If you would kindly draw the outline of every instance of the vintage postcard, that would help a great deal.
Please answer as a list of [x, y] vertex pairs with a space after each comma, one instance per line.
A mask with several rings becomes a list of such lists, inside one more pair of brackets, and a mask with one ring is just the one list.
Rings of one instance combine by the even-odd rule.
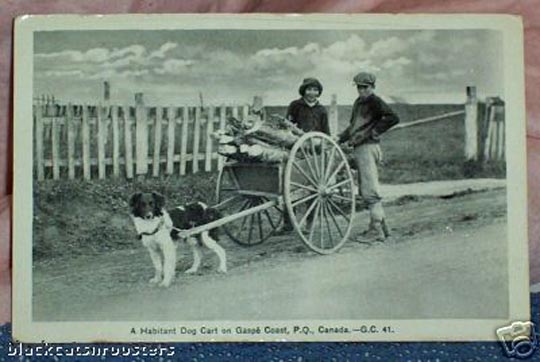
[[15, 22], [14, 141], [13, 338], [24, 342], [167, 341], [446, 341], [495, 340], [515, 322], [529, 322], [523, 40], [521, 18], [509, 16], [470, 15], [253, 15], [214, 15], [22, 16]]

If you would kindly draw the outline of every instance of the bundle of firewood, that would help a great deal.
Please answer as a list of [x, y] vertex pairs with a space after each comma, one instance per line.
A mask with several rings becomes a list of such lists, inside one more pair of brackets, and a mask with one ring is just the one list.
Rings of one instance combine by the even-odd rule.
[[213, 137], [217, 139], [219, 143], [218, 153], [232, 159], [244, 162], [280, 162], [286, 160], [294, 143], [305, 133], [288, 120], [277, 115], [270, 116], [268, 121], [262, 121], [258, 115], [252, 115], [243, 120], [239, 120], [233, 117], [228, 118], [227, 127], [214, 132]]

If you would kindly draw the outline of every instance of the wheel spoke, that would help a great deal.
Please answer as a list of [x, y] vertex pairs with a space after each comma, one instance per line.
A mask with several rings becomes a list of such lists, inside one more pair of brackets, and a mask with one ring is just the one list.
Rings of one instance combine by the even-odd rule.
[[[273, 208], [277, 210], [277, 213], [278, 211], [281, 215], [283, 213], [283, 209], [282, 209], [277, 205], [273, 206]], [[270, 201], [270, 199], [268, 197], [262, 196], [262, 199], [266, 202]]]
[[251, 199], [249, 199], [245, 201], [241, 208], [237, 211], [235, 212], [238, 213], [247, 209], [252, 206], [253, 206], [253, 203]]
[[330, 195], [330, 197], [338, 199], [344, 201], [351, 203], [352, 202], [351, 198], [349, 198], [339, 195], [335, 194], [331, 194], [333, 195]]
[[328, 199], [329, 202], [338, 212], [339, 213], [350, 223], [350, 219], [348, 215], [346, 215], [344, 211], [337, 205], [334, 203], [332, 199]]
[[248, 238], [248, 243], [251, 243], [253, 227], [253, 224], [254, 214], [251, 214], [250, 217], [250, 222]]
[[314, 208], [319, 202], [318, 200], [315, 200], [308, 208], [299, 223], [300, 228], [304, 224], [308, 217], [310, 215]]
[[320, 208], [320, 204], [321, 203], [317, 202], [317, 208], [314, 214], [314, 218], [312, 221], [309, 234], [309, 243], [312, 244], [312, 240], [316, 222], [316, 218], [318, 218], [319, 208]]
[[302, 204], [312, 199], [317, 197], [319, 195], [316, 193], [310, 195], [300, 199], [298, 199], [292, 202], [291, 206], [294, 208], [297, 206]]
[[331, 229], [330, 224], [328, 220], [327, 202], [325, 201], [324, 200], [323, 207], [324, 215], [326, 226], [328, 233], [330, 241], [332, 247], [334, 247], [335, 243], [334, 245], [333, 241], [332, 233]]
[[212, 206], [215, 208], [220, 208], [227, 204], [228, 204], [235, 200], [241, 199], [241, 195], [235, 195], [221, 202], [216, 205]]
[[295, 186], [295, 187], [307, 190], [313, 192], [318, 192], [317, 189], [314, 188], [306, 185], [301, 184], [291, 181], [290, 182], [291, 186]]
[[[320, 228], [320, 248], [324, 249], [324, 242], [323, 223], [323, 205], [321, 205], [319, 208], [320, 218], [319, 222]], [[322, 204], [322, 202], [320, 203]]]
[[[304, 155], [304, 159], [310, 170], [311, 176], [316, 179], [317, 177], [317, 172], [316, 174], [307, 155], [304, 149], [301, 147], [300, 149], [303, 155]], [[318, 186], [318, 183], [314, 183], [314, 186]]]
[[329, 203], [326, 203], [325, 206], [327, 209], [327, 211], [330, 215], [337, 229], [341, 236], [342, 237], [344, 237], [344, 233], [342, 232], [341, 227], [340, 227], [338, 222], [335, 217], [335, 216], [330, 207]]
[[331, 150], [331, 152], [327, 166], [325, 171], [324, 178], [323, 182], [326, 184], [327, 183], [329, 179], [329, 175], [333, 166], [335, 157], [336, 149], [334, 146]]
[[262, 225], [262, 219], [260, 211], [259, 213], [257, 213], [258, 222], [259, 226], [259, 232], [260, 240], [263, 240], [264, 238], [263, 230]]
[[337, 167], [332, 173], [330, 177], [327, 179], [329, 180], [333, 179], [344, 166], [345, 166], [346, 162], [345, 160], [342, 160], [340, 164]]
[[[247, 216], [242, 219], [242, 223], [240, 229], [238, 233], [241, 234], [242, 234], [243, 231], [248, 218], [248, 216]], [[242, 209], [237, 212], [240, 212], [252, 206], [251, 200], [247, 200]]]
[[314, 142], [314, 138], [310, 138], [310, 142], [312, 155], [315, 167], [315, 169], [317, 173], [317, 178], [320, 180], [322, 178], [322, 174], [319, 163], [317, 155], [316, 148]]
[[320, 152], [320, 157], [321, 161], [320, 166], [320, 178], [324, 185], [325, 168], [324, 166], [325, 164], [325, 144], [326, 140], [325, 139], [321, 139]]
[[220, 188], [220, 191], [225, 192], [231, 192], [238, 191], [238, 189], [237, 188], [229, 187], [231, 188], [227, 187], [222, 187], [224, 188]]
[[243, 218], [242, 221], [240, 228], [238, 232], [238, 236], [239, 234], [240, 238], [244, 230], [247, 223], [248, 217], [249, 216], [247, 216]]
[[230, 177], [234, 184], [237, 189], [240, 189], [240, 184], [237, 178], [235, 173], [234, 173], [231, 168], [228, 172], [230, 176]]
[[293, 166], [309, 181], [313, 186], [318, 187], [318, 184], [296, 163], [297, 162], [293, 160]]
[[351, 180], [350, 179], [346, 179], [344, 180], [339, 182], [333, 185], [327, 187], [327, 191], [330, 191], [336, 188], [351, 182]]
[[276, 228], [276, 227], [270, 215], [269, 214], [268, 210], [264, 210], [265, 215], [269, 222], [273, 230], [274, 229]]

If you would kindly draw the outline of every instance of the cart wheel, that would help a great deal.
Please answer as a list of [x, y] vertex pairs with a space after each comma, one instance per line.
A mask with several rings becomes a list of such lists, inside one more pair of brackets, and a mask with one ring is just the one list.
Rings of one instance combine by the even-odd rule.
[[296, 231], [306, 245], [315, 252], [322, 254], [329, 254], [338, 250], [348, 239], [354, 221], [355, 209], [354, 180], [346, 156], [337, 144], [328, 135], [318, 132], [310, 132], [302, 136], [295, 144], [291, 150], [285, 171], [284, 184], [284, 197], [287, 210]]
[[[271, 236], [281, 223], [283, 216], [283, 211], [280, 207], [276, 206], [275, 207], [261, 211], [233, 221], [221, 226], [230, 239], [242, 246], [253, 246], [261, 243]], [[220, 211], [225, 215], [231, 215], [259, 205], [269, 201], [268, 197], [242, 194], [239, 186], [232, 169], [224, 166], [218, 176], [216, 192], [217, 206]]]

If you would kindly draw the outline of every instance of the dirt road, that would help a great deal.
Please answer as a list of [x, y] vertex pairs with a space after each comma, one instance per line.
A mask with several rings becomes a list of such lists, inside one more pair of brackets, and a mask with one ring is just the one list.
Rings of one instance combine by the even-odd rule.
[[[229, 257], [229, 275], [214, 274], [215, 260], [207, 261], [200, 274], [193, 276], [180, 275], [175, 284], [167, 290], [149, 286], [145, 281], [151, 274], [151, 266], [145, 251], [141, 249], [117, 252], [99, 257], [83, 257], [59, 263], [39, 264], [34, 269], [34, 319], [64, 321], [73, 320], [225, 320], [293, 319], [426, 318], [488, 318], [503, 317], [507, 314], [506, 219], [506, 193], [504, 188], [446, 199], [430, 198], [399, 203], [387, 208], [388, 219], [392, 221], [393, 237], [385, 243], [363, 244], [349, 242], [339, 253], [328, 256], [320, 256], [308, 251], [296, 240], [275, 237], [261, 245], [246, 249], [225, 241]], [[190, 262], [187, 249], [180, 258], [179, 271], [188, 269]], [[362, 229], [366, 222], [365, 213], [359, 213], [358, 229]]]

